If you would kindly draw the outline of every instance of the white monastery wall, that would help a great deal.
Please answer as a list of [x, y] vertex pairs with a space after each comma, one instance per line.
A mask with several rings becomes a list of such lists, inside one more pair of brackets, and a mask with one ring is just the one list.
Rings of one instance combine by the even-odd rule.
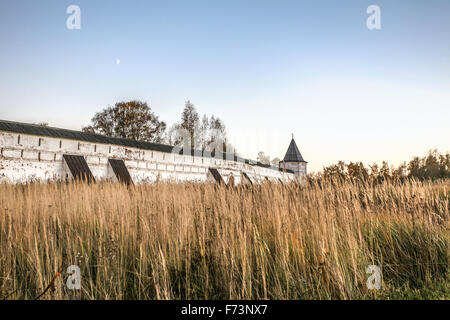
[[98, 180], [115, 179], [114, 173], [108, 163], [108, 159], [123, 159], [134, 183], [153, 182], [157, 179], [179, 181], [207, 181], [212, 179], [207, 168], [216, 168], [227, 183], [232, 173], [236, 184], [243, 179], [241, 172], [246, 172], [253, 183], [265, 178], [276, 181], [280, 180], [284, 181], [295, 179], [295, 174], [233, 161], [214, 158], [167, 153], [159, 151], [145, 150], [121, 146], [50, 137], [46, 137], [0, 131], [0, 182], [23, 182], [37, 180], [46, 180], [65, 179], [67, 175], [67, 169], [64, 164], [63, 154], [80, 155], [84, 157], [94, 177]]

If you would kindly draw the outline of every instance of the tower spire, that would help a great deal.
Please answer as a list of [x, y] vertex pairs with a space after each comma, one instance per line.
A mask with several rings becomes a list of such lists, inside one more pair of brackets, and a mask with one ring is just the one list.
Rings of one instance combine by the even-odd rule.
[[300, 182], [304, 180], [306, 176], [307, 172], [307, 162], [303, 158], [298, 148], [294, 139], [294, 135], [292, 132], [292, 139], [290, 143], [287, 151], [282, 161], [280, 161], [280, 169], [283, 165], [284, 172], [287, 169], [292, 170]]
[[283, 160], [286, 162], [305, 162], [294, 140], [295, 139], [292, 139], [287, 151]]

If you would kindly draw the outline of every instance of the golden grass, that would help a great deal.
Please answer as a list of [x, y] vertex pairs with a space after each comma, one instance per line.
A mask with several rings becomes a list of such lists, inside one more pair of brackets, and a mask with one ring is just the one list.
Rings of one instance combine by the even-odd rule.
[[[54, 277], [54, 286], [40, 299], [361, 299], [384, 298], [449, 298], [449, 182], [417, 182], [413, 181], [402, 184], [387, 183], [377, 186], [356, 182], [312, 184], [304, 187], [266, 183], [260, 186], [229, 189], [211, 184], [163, 183], [128, 188], [118, 184], [58, 184], [0, 185], [0, 295], [12, 299], [31, 299], [39, 295]], [[379, 265], [383, 273], [383, 288], [377, 291], [367, 290], [365, 269], [372, 264]], [[74, 264], [81, 268], [82, 288], [79, 292], [68, 290], [65, 284], [67, 267]]]

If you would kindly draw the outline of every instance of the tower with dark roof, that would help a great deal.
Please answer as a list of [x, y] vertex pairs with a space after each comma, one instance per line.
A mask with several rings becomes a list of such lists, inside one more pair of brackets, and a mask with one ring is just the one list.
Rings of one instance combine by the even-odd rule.
[[280, 169], [288, 169], [293, 170], [300, 182], [306, 178], [307, 170], [307, 162], [303, 158], [298, 148], [293, 136], [292, 135], [292, 139], [283, 160], [279, 164]]

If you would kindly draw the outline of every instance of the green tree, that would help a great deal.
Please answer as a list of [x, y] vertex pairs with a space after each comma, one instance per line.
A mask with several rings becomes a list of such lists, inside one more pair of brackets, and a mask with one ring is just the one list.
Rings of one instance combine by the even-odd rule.
[[337, 164], [329, 166], [324, 168], [323, 172], [323, 176], [325, 179], [336, 178], [341, 179], [345, 179], [347, 176], [345, 163], [343, 161], [339, 161]]
[[450, 178], [450, 154], [448, 153], [445, 155], [440, 155], [440, 177], [445, 179]]
[[125, 138], [140, 141], [145, 141], [159, 143], [163, 140], [166, 127], [165, 122], [159, 121], [158, 117], [152, 112], [150, 107], [144, 102], [135, 100], [131, 101], [115, 103], [114, 107], [109, 107], [95, 114], [91, 121], [90, 125], [81, 129], [85, 132], [100, 134], [112, 137]]
[[194, 106], [189, 100], [185, 102], [185, 106], [181, 116], [181, 122], [179, 127], [185, 130], [189, 133], [191, 141], [190, 141], [192, 148], [196, 147], [198, 144], [198, 139], [197, 139], [199, 132], [199, 115]]
[[358, 162], [356, 163], [350, 162], [347, 166], [347, 173], [350, 178], [358, 179], [362, 180], [366, 180], [369, 176], [368, 171], [365, 167], [362, 162]]
[[424, 173], [422, 165], [421, 160], [419, 157], [415, 157], [409, 162], [408, 167], [408, 177], [412, 178], [423, 179], [424, 177]]
[[395, 180], [399, 180], [403, 181], [406, 178], [407, 166], [406, 162], [402, 162], [398, 167], [393, 169], [392, 172], [392, 178]]
[[425, 177], [428, 179], [432, 179], [434, 180], [440, 178], [440, 171], [439, 154], [437, 150], [430, 150], [424, 161], [425, 169]]
[[[205, 115], [201, 118], [194, 105], [189, 100], [186, 101], [184, 109], [181, 115], [181, 120], [179, 123], [175, 123], [170, 129], [168, 133], [168, 143], [174, 145], [179, 145], [185, 137], [183, 135], [189, 135], [191, 147], [197, 149], [204, 151], [210, 146], [217, 146], [217, 142], [222, 142], [220, 149], [220, 152], [226, 152], [227, 140], [226, 128], [224, 122], [219, 118], [212, 115], [209, 117]], [[216, 152], [215, 147], [211, 150], [207, 151]], [[180, 134], [180, 129], [181, 129], [186, 133]]]

